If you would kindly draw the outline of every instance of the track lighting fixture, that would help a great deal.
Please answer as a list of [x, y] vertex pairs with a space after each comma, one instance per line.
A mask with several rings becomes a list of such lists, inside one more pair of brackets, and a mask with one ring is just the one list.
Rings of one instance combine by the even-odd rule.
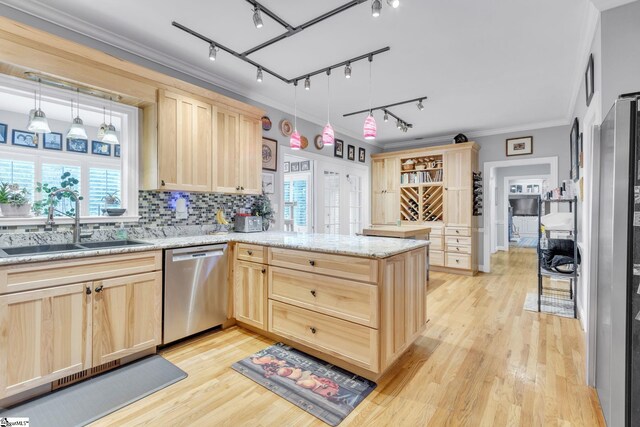
[[417, 102], [417, 107], [420, 111], [424, 110], [424, 106], [422, 100], [419, 100], [418, 104]]
[[257, 74], [256, 78], [257, 82], [261, 83], [263, 80], [263, 74], [261, 66], [260, 68], [259, 66], [257, 70]]
[[400, 0], [387, 0], [387, 4], [393, 8], [397, 8], [399, 6], [400, 2]]
[[344, 75], [345, 73], [345, 78], [350, 79], [352, 71], [351, 64], [349, 61], [345, 66]]
[[253, 17], [253, 21], [256, 28], [259, 29], [263, 27], [263, 22], [262, 20], [260, 8], [257, 6], [254, 10]]
[[381, 0], [373, 0], [372, 3], [372, 16], [375, 17], [379, 17], [381, 12], [382, 6]]
[[216, 44], [211, 43], [209, 47], [209, 57], [210, 61], [215, 61], [218, 49], [215, 45]]
[[383, 118], [384, 122], [388, 122], [389, 118], [388, 112], [385, 109], [384, 113], [384, 117]]
[[310, 78], [308, 75], [305, 80], [304, 86], [305, 90], [309, 91], [311, 86], [310, 79]]
[[396, 125], [397, 129], [401, 129], [402, 127], [402, 122], [400, 120], [396, 120]]

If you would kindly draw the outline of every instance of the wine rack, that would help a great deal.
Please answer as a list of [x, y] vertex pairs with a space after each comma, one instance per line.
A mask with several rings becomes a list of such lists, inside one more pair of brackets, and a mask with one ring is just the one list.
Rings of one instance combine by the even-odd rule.
[[483, 181], [482, 172], [473, 172], [473, 216], [481, 216], [483, 213]]
[[442, 186], [426, 186], [421, 188], [422, 193], [421, 202], [421, 215], [422, 221], [443, 221], [444, 192]]
[[419, 197], [420, 187], [402, 187], [400, 193], [400, 213], [402, 221], [419, 221], [420, 217], [420, 195]]

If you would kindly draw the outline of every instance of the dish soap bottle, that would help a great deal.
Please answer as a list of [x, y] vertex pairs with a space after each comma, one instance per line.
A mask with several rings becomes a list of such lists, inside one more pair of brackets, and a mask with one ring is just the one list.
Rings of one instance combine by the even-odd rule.
[[116, 239], [119, 240], [128, 240], [128, 232], [126, 228], [125, 229], [124, 224], [125, 223], [121, 222], [120, 226], [116, 233]]

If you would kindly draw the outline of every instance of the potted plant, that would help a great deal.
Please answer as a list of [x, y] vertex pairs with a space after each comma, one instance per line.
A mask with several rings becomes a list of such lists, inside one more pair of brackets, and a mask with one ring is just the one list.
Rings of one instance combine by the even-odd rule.
[[[33, 203], [33, 210], [36, 215], [40, 215], [45, 214], [49, 207], [52, 206], [55, 208], [65, 199], [71, 200], [73, 191], [76, 191], [76, 187], [79, 182], [79, 180], [71, 176], [71, 172], [66, 172], [61, 175], [60, 187], [55, 186], [51, 186], [47, 183], [42, 183], [38, 182], [36, 186], [36, 192], [42, 193], [42, 199]], [[75, 214], [75, 205], [71, 202], [68, 209], [63, 214], [72, 218]], [[53, 199], [48, 196], [60, 188], [64, 188], [70, 191], [58, 193]], [[84, 199], [81, 196], [79, 200]]]
[[263, 219], [263, 231], [267, 231], [271, 223], [274, 222], [274, 214], [269, 197], [263, 192], [260, 196], [257, 197], [253, 207], [252, 214], [255, 216], [261, 216]]
[[117, 191], [112, 193], [106, 193], [106, 194], [102, 199], [103, 202], [104, 200], [105, 206], [120, 206], [121, 201], [117, 195]]
[[31, 209], [31, 204], [28, 198], [29, 193], [26, 188], [21, 188], [19, 184], [0, 183], [0, 210], [5, 217], [25, 217], [29, 216]]

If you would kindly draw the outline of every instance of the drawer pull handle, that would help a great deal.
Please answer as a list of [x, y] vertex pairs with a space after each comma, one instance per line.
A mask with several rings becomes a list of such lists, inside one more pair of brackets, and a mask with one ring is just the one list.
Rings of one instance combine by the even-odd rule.
[[455, 260], [457, 264], [458, 263], [461, 261], [457, 259]]
[[253, 255], [253, 251], [249, 250], [248, 249], [247, 253], [250, 257], [251, 256]]
[[99, 286], [95, 288], [95, 291], [96, 293], [100, 293], [103, 289], [103, 285], [99, 285]]
[[86, 286], [86, 293], [87, 295], [91, 295], [92, 291], [90, 287], [91, 286]]
[[315, 266], [315, 261], [313, 260], [309, 260], [309, 264], [312, 266]]
[[455, 230], [458, 235], [460, 232], [459, 230]]
[[455, 250], [460, 251], [460, 248], [458, 247], [455, 248], [457, 249]]
[[310, 330], [312, 334], [316, 334], [317, 331], [315, 327], [310, 327]]
[[264, 268], [263, 267], [261, 271], [263, 275], [265, 272], [266, 274], [266, 269]]
[[459, 243], [459, 239], [456, 239], [456, 242]]
[[316, 292], [315, 290], [311, 290], [310, 292], [313, 297], [316, 297]]

